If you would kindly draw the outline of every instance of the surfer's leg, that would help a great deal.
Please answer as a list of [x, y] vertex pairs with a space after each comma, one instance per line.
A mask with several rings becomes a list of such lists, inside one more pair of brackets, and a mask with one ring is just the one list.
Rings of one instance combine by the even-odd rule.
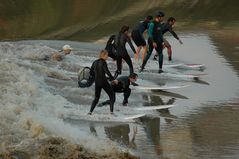
[[98, 103], [98, 107], [103, 107], [101, 106], [109, 105], [110, 104], [110, 100], [107, 100], [103, 102], [99, 104]]
[[130, 57], [128, 53], [126, 52], [124, 56], [123, 57], [123, 58], [128, 65], [129, 67], [130, 73], [131, 75], [134, 71], [132, 62]]
[[113, 109], [115, 100], [115, 93], [110, 85], [111, 84], [108, 84], [103, 87], [103, 88], [108, 95], [110, 99], [110, 112], [113, 113]]
[[146, 55], [142, 64], [140, 72], [143, 71], [144, 68], [146, 64], [152, 53], [153, 49], [153, 44], [151, 40], [148, 40], [148, 44], [149, 46], [148, 51]]
[[145, 56], [147, 52], [147, 48], [148, 50], [146, 43], [143, 47], [142, 58], [142, 63], [143, 63]]
[[163, 63], [163, 59], [162, 46], [161, 42], [157, 42], [157, 48], [155, 48], [159, 56], [158, 58], [159, 68], [159, 73], [163, 72], [162, 69]]
[[115, 80], [117, 78], [120, 73], [121, 75], [122, 65], [122, 58], [123, 57], [119, 56], [117, 58], [116, 64], [117, 62], [117, 69], [114, 75]]
[[168, 56], [168, 60], [171, 61], [172, 59], [172, 49], [170, 44], [165, 38], [164, 40], [164, 45], [167, 49]]
[[128, 99], [131, 93], [131, 89], [129, 88], [124, 91], [124, 97], [123, 104], [125, 107], [128, 103]]
[[91, 105], [90, 112], [89, 113], [90, 115], [93, 111], [98, 102], [100, 97], [101, 91], [102, 88], [100, 87], [95, 86], [95, 97]]

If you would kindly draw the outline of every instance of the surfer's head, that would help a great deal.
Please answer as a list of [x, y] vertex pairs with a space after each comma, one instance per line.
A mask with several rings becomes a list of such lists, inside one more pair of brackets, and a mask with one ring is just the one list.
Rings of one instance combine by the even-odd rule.
[[99, 53], [99, 58], [102, 59], [107, 60], [108, 56], [108, 51], [106, 50], [101, 50], [100, 55]]
[[131, 82], [135, 82], [137, 79], [138, 75], [136, 73], [132, 73], [129, 75], [129, 79]]
[[62, 48], [63, 51], [65, 55], [71, 54], [70, 53], [72, 49], [70, 45], [64, 45]]

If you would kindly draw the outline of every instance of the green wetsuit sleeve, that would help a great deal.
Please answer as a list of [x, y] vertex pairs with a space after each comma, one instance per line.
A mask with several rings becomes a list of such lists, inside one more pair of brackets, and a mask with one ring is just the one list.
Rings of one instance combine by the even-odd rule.
[[149, 26], [148, 31], [148, 35], [149, 39], [151, 39], [154, 43], [153, 36], [154, 23], [150, 23]]

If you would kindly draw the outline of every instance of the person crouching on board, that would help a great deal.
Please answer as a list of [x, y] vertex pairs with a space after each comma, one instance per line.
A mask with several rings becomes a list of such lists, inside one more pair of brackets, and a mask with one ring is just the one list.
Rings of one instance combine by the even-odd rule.
[[[71, 53], [72, 49], [70, 46], [71, 45], [65, 45], [61, 48], [63, 49], [59, 51], [60, 52], [55, 53], [51, 56], [52, 60], [58, 61], [62, 61], [65, 57], [67, 55]], [[61, 53], [62, 51], [63, 53], [64, 54]]]
[[[135, 73], [133, 73], [128, 76], [122, 76], [118, 77], [115, 81], [117, 82], [111, 84], [114, 92], [121, 93], [125, 94], [124, 95], [124, 99], [122, 104], [123, 106], [127, 106], [128, 104], [128, 99], [131, 93], [130, 84], [134, 85], [132, 86], [137, 86], [139, 85], [135, 83], [137, 79], [138, 75]], [[108, 100], [103, 102], [98, 105], [99, 107], [110, 104], [110, 101]]]
[[107, 74], [111, 82], [116, 83], [112, 75], [108, 69], [108, 67], [106, 61], [108, 58], [108, 52], [105, 50], [103, 50], [100, 52], [99, 59], [95, 60], [92, 65], [91, 68], [90, 74], [94, 76], [95, 80], [95, 97], [91, 105], [90, 112], [87, 114], [91, 115], [93, 111], [99, 100], [102, 88], [104, 89], [104, 90], [108, 95], [110, 99], [110, 113], [113, 114], [113, 110], [115, 99], [115, 94], [110, 84], [109, 84], [105, 74]]

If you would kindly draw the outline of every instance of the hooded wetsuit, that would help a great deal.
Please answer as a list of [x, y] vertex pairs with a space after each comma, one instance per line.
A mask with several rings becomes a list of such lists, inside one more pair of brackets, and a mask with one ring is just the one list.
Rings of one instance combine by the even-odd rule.
[[113, 107], [115, 100], [115, 95], [114, 91], [113, 91], [111, 86], [108, 82], [105, 74], [107, 74], [109, 76], [110, 80], [112, 80], [114, 79], [109, 70], [108, 69], [106, 61], [103, 59], [99, 59], [95, 61], [94, 61], [91, 67], [91, 73], [89, 74], [93, 75], [94, 73], [95, 81], [95, 98], [92, 103], [91, 107], [90, 112], [93, 112], [94, 109], [99, 100], [102, 88], [103, 88], [108, 95], [110, 99], [110, 111], [113, 112]]
[[128, 35], [123, 33], [120, 33], [116, 36], [115, 41], [117, 49], [117, 70], [115, 75], [115, 79], [118, 75], [119, 74], [121, 74], [122, 66], [122, 59], [124, 59], [127, 64], [128, 64], [130, 72], [130, 74], [134, 72], [133, 65], [130, 57], [125, 46], [127, 41], [134, 53], [136, 53], [136, 51], [131, 41], [129, 36]]

